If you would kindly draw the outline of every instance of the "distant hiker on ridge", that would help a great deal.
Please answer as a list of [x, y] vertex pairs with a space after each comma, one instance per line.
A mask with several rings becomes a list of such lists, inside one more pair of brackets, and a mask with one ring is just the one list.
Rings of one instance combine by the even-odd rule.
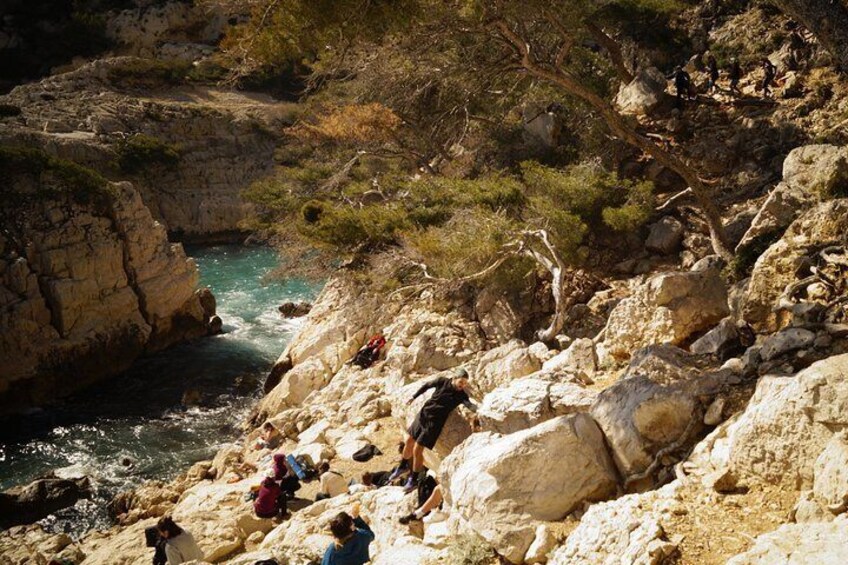
[[468, 373], [463, 369], [459, 369], [453, 378], [437, 378], [423, 385], [406, 404], [411, 404], [414, 400], [429, 389], [435, 389], [432, 395], [424, 404], [409, 429], [402, 454], [402, 461], [396, 472], [398, 474], [411, 465], [412, 472], [405, 486], [406, 492], [411, 492], [425, 475], [423, 456], [424, 449], [433, 449], [451, 412], [461, 404], [476, 414], [477, 409], [465, 391], [469, 383]]

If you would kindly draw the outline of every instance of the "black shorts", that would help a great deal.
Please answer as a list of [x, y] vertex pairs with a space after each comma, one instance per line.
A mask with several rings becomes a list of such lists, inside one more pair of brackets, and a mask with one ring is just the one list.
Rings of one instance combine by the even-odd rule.
[[409, 435], [420, 445], [428, 449], [433, 449], [441, 433], [444, 426], [444, 422], [421, 422], [421, 413], [419, 413], [408, 430]]

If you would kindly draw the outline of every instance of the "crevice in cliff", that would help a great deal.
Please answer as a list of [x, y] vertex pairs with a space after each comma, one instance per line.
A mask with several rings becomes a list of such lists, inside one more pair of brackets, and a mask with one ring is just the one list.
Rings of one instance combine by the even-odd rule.
[[117, 216], [116, 203], [113, 199], [112, 205], [108, 209], [107, 214], [121, 243], [122, 249], [122, 265], [127, 281], [128, 287], [132, 290], [135, 295], [139, 305], [139, 311], [147, 324], [155, 331], [154, 324], [148, 312], [146, 301], [137, 281], [134, 270], [131, 265], [129, 254], [129, 239]]

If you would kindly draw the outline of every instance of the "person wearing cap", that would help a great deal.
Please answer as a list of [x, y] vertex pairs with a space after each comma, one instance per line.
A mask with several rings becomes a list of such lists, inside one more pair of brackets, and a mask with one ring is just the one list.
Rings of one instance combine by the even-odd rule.
[[424, 449], [433, 449], [451, 412], [461, 404], [476, 414], [477, 409], [466, 392], [469, 382], [468, 372], [460, 368], [452, 378], [440, 377], [426, 383], [406, 403], [410, 404], [427, 390], [434, 389], [432, 394], [422, 407], [409, 429], [402, 455], [402, 462], [398, 469], [411, 467], [412, 472], [405, 486], [407, 492], [414, 490], [417, 483], [425, 477], [423, 454]]

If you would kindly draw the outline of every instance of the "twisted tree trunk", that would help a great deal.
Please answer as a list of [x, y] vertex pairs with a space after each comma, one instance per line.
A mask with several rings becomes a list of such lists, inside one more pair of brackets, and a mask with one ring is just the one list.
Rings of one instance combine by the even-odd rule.
[[774, 0], [774, 4], [789, 16], [798, 21], [810, 30], [836, 60], [837, 67], [843, 72], [848, 72], [848, 6], [844, 0]]

